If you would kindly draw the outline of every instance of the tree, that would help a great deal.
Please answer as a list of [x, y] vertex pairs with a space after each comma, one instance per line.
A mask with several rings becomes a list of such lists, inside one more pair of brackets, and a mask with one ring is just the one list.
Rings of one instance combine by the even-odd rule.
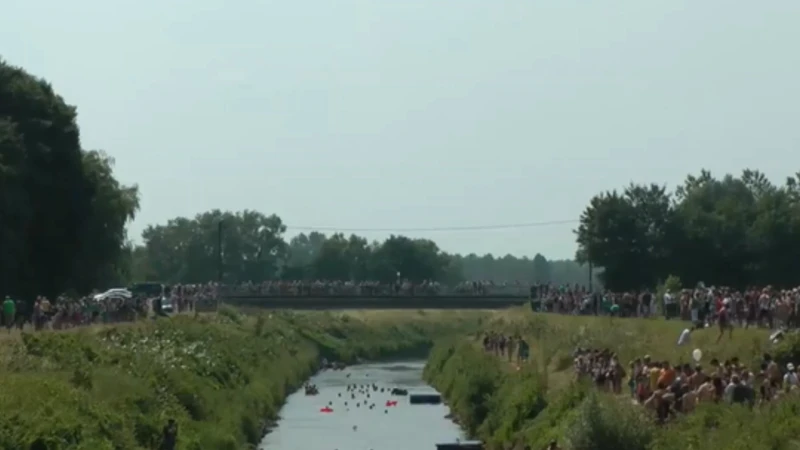
[[107, 287], [124, 285], [131, 275], [130, 261], [125, 259], [126, 252], [130, 251], [127, 240], [126, 224], [133, 219], [139, 208], [138, 188], [121, 185], [113, 176], [113, 159], [103, 152], [97, 151], [83, 152], [83, 162], [89, 188], [93, 194], [86, 224], [83, 228], [81, 239], [83, 243], [74, 261], [71, 286], [80, 292], [87, 292], [93, 288], [102, 286]]
[[102, 283], [113, 274], [125, 240], [125, 225], [134, 215], [138, 207], [138, 195], [135, 187], [121, 186], [113, 177], [110, 160], [102, 153], [82, 151], [74, 107], [66, 104], [47, 82], [0, 61], [0, 228], [0, 265], [0, 290], [28, 299], [40, 294], [54, 296], [69, 288], [84, 288], [90, 284]]
[[541, 284], [550, 283], [552, 277], [551, 268], [549, 263], [546, 258], [542, 255], [537, 253], [532, 261], [534, 278], [537, 283]]
[[[282, 262], [286, 259], [287, 246], [282, 237], [286, 227], [276, 215], [266, 216], [258, 212], [246, 210], [238, 213], [225, 212], [214, 210], [196, 215], [193, 219], [176, 218], [169, 221], [166, 225], [150, 226], [142, 234], [147, 255], [147, 266], [150, 271], [151, 280], [173, 283], [200, 283], [216, 279], [219, 271], [223, 272], [225, 280], [232, 282], [259, 281], [276, 277]], [[222, 239], [221, 266], [218, 249], [220, 230]]]
[[703, 281], [714, 284], [735, 285], [748, 278], [748, 265], [756, 255], [752, 253], [748, 240], [748, 224], [755, 220], [756, 199], [746, 183], [742, 180], [729, 175], [720, 180], [713, 179], [707, 171], [699, 177], [704, 181], [697, 183], [691, 183], [691, 178], [687, 180], [686, 186], [681, 193], [681, 202], [675, 205], [675, 209], [681, 229], [675, 244], [679, 254], [674, 263], [676, 267], [669, 273], [674, 273], [685, 282], [691, 285], [699, 281]]
[[773, 185], [761, 172], [745, 169], [739, 178], [728, 174], [719, 180], [703, 169], [698, 176], [689, 175], [671, 196], [661, 186], [629, 186], [621, 196], [615, 192], [601, 194], [593, 198], [582, 216], [576, 235], [579, 247], [578, 256], [581, 260], [589, 260], [603, 267], [605, 280], [612, 289], [635, 289], [654, 286], [672, 274], [691, 286], [699, 282], [737, 287], [772, 284], [782, 286], [792, 286], [800, 282], [800, 276], [795, 269], [795, 260], [800, 248], [800, 174], [788, 178], [784, 186]]
[[349, 240], [343, 235], [339, 233], [333, 235], [322, 243], [321, 248], [312, 262], [312, 272], [314, 277], [318, 279], [337, 280], [350, 280], [354, 278], [354, 260], [349, 247]]
[[447, 257], [432, 240], [420, 239], [412, 239], [402, 236], [392, 235], [376, 248], [373, 254], [373, 261], [370, 272], [376, 280], [387, 282], [394, 281], [399, 277], [416, 282], [444, 280], [449, 262]]
[[[535, 262], [537, 258], [531, 259], [525, 257], [519, 258], [511, 255], [507, 255], [501, 258], [496, 258], [490, 254], [479, 256], [475, 254], [469, 254], [465, 256], [452, 255], [453, 259], [462, 267], [463, 278], [469, 280], [482, 280], [503, 283], [525, 282], [532, 283], [548, 282], [557, 285], [570, 285], [579, 284], [584, 285], [588, 283], [589, 275], [588, 266], [572, 260], [549, 260], [539, 261], [538, 268]], [[549, 272], [549, 278], [541, 275]], [[546, 261], [546, 266], [541, 263]]]
[[327, 238], [323, 233], [316, 232], [312, 232], [307, 235], [302, 233], [292, 238], [288, 245], [288, 253], [286, 262], [289, 266], [298, 267], [309, 266], [315, 259], [321, 250]]
[[580, 224], [576, 231], [579, 249], [575, 256], [582, 262], [589, 262], [604, 268], [603, 281], [608, 288], [615, 290], [642, 286], [646, 285], [651, 274], [645, 272], [646, 268], [652, 265], [651, 257], [647, 254], [648, 246], [646, 228], [642, 223], [640, 213], [627, 193], [620, 194], [614, 190], [594, 197], [580, 218]]

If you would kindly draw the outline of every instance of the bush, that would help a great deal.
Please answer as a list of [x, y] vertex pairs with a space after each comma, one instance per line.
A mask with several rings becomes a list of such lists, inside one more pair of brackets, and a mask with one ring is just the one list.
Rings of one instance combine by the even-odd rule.
[[519, 372], [510, 372], [492, 356], [480, 351], [473, 342], [451, 343], [438, 344], [432, 351], [424, 372], [425, 379], [440, 391], [447, 400], [452, 411], [468, 434], [480, 436], [492, 448], [517, 439], [518, 432], [523, 424], [537, 417], [548, 406], [544, 396], [544, 384], [538, 372], [534, 370], [527, 370]]
[[654, 438], [654, 424], [649, 418], [645, 417], [645, 412], [639, 408], [632, 408], [630, 402], [624, 405], [624, 399], [602, 396], [595, 392], [591, 392], [582, 403], [576, 416], [566, 432], [566, 439], [571, 450], [604, 450], [608, 449], [627, 450], [646, 450]]

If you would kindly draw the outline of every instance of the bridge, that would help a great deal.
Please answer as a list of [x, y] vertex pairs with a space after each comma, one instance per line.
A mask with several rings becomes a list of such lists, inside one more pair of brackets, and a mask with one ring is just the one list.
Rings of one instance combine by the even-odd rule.
[[328, 295], [312, 296], [239, 295], [229, 294], [219, 299], [224, 303], [239, 307], [254, 307], [268, 309], [319, 310], [366, 309], [502, 309], [525, 304], [530, 300], [529, 296], [519, 295], [412, 295], [379, 296]]

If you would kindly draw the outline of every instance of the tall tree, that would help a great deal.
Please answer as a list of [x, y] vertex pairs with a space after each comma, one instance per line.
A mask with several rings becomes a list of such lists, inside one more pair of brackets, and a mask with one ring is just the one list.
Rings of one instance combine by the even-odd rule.
[[125, 238], [125, 225], [134, 215], [138, 207], [138, 195], [135, 188], [122, 186], [113, 178], [110, 160], [100, 152], [82, 152], [75, 107], [66, 104], [47, 82], [0, 61], [0, 228], [0, 246], [2, 253], [0, 260], [0, 290], [29, 299], [38, 294], [55, 295], [69, 288], [84, 288], [91, 284], [102, 283], [115, 269]]
[[647, 283], [649, 274], [643, 272], [644, 267], [650, 265], [650, 257], [646, 254], [647, 248], [645, 232], [640, 220], [639, 213], [628, 196], [615, 191], [601, 194], [593, 198], [581, 217], [577, 232], [579, 249], [576, 256], [582, 262], [590, 262], [604, 268], [603, 281], [611, 289], [618, 289], [641, 286]]
[[103, 152], [97, 151], [83, 152], [83, 162], [88, 184], [93, 194], [87, 222], [82, 231], [81, 239], [83, 243], [74, 261], [72, 277], [72, 287], [83, 293], [96, 287], [106, 287], [123, 285], [130, 276], [131, 267], [125, 257], [129, 251], [127, 239], [126, 224], [133, 219], [139, 208], [138, 188], [134, 186], [122, 186], [113, 176], [113, 159]]
[[552, 279], [552, 274], [551, 265], [543, 255], [537, 253], [533, 259], [532, 263], [533, 267], [533, 272], [535, 281], [539, 284], [543, 284], [550, 283]]

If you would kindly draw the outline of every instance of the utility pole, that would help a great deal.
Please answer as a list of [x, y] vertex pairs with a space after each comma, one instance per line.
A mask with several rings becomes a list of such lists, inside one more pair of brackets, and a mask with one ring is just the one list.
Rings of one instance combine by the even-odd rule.
[[593, 289], [593, 254], [592, 250], [595, 242], [595, 231], [596, 227], [593, 219], [589, 232], [589, 240], [586, 251], [587, 251], [587, 257], [589, 268], [589, 290], [595, 315], [598, 315], [600, 303], [598, 296]]
[[586, 246], [586, 255], [588, 263], [589, 269], [589, 278], [588, 282], [589, 292], [593, 294], [593, 272], [592, 253], [591, 248], [592, 250], [594, 236], [593, 235], [593, 226], [589, 231], [589, 237], [588, 242]]
[[217, 255], [218, 283], [221, 284], [223, 276], [222, 246], [223, 224], [223, 220], [220, 220], [218, 224], [218, 230]]

